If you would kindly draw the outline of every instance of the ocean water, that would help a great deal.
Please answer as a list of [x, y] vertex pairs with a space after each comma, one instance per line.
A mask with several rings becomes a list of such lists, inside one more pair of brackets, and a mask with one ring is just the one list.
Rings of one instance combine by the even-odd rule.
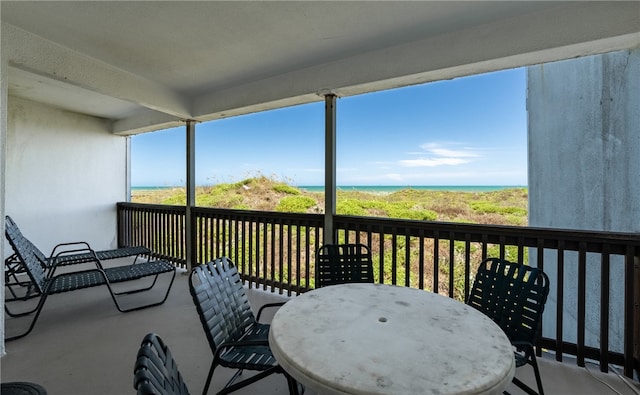
[[[516, 188], [526, 188], [526, 186], [508, 185], [510, 186], [500, 185], [486, 186], [481, 186], [337, 186], [337, 190], [342, 191], [354, 191], [374, 193], [391, 193], [407, 189], [420, 190], [443, 191], [472, 192], [488, 192]], [[324, 192], [324, 186], [298, 186], [298, 188], [311, 192]]]
[[[527, 188], [527, 186], [519, 185], [493, 185], [487, 186], [484, 185], [480, 186], [337, 186], [338, 191], [355, 191], [373, 193], [391, 193], [407, 189], [421, 190], [444, 191], [473, 192], [488, 192], [516, 188]], [[132, 186], [132, 191], [172, 189], [177, 187], [173, 186]], [[309, 192], [324, 192], [324, 186], [296, 186], [296, 187]]]
[[178, 186], [132, 186], [131, 188], [133, 192], [134, 191], [159, 190], [177, 188], [181, 188]]

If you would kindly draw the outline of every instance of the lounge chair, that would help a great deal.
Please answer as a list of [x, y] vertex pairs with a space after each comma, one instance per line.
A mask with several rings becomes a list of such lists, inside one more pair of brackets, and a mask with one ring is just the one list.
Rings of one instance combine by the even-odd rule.
[[[213, 360], [206, 381], [203, 394], [207, 394], [215, 368], [219, 365], [228, 368], [237, 369], [236, 373], [218, 394], [227, 394], [246, 386], [274, 373], [281, 373], [286, 377], [290, 394], [298, 394], [298, 383], [284, 371], [274, 358], [268, 343], [269, 324], [259, 323], [261, 313], [264, 308], [283, 305], [282, 303], [266, 304], [260, 308], [256, 318], [252, 312], [242, 282], [235, 266], [228, 258], [222, 257], [206, 264], [198, 265], [192, 269], [190, 280], [190, 291], [213, 355]], [[252, 370], [258, 373], [242, 381], [236, 382], [243, 370]]]
[[316, 282], [315, 287], [318, 288], [330, 285], [349, 283], [374, 283], [372, 262], [370, 250], [366, 245], [360, 244], [324, 244], [318, 251], [316, 255]]
[[493, 320], [505, 333], [514, 347], [514, 355], [517, 368], [529, 364], [533, 367], [538, 393], [514, 376], [513, 383], [530, 395], [544, 395], [542, 383], [534, 349], [540, 330], [542, 315], [549, 291], [549, 281], [547, 276], [542, 270], [525, 265], [495, 258], [489, 258], [480, 263], [467, 303]]
[[[38, 249], [34, 245], [34, 252], [45, 269], [50, 269], [54, 266], [58, 267], [93, 262], [94, 258], [93, 254], [86, 252], [74, 252], [74, 250], [86, 251], [91, 247], [85, 242], [75, 242], [71, 243], [62, 243], [55, 246], [48, 258]], [[18, 289], [28, 293], [32, 290], [31, 283], [18, 275], [24, 274], [24, 268], [18, 256], [15, 253], [5, 259], [5, 285], [14, 298], [18, 298]], [[147, 247], [141, 246], [133, 246], [109, 250], [96, 251], [95, 254], [101, 261], [115, 259], [130, 257], [134, 257], [133, 264], [141, 256], [151, 257], [151, 251]], [[19, 235], [23, 237], [21, 232], [14, 220], [9, 216], [5, 216], [5, 225], [8, 232], [13, 235]]]
[[[85, 270], [57, 273], [58, 265], [62, 260], [54, 259], [49, 266], [43, 265], [41, 258], [43, 254], [14, 226], [8, 226], [5, 230], [5, 234], [15, 254], [15, 261], [29, 278], [28, 285], [29, 291], [24, 295], [5, 298], [5, 310], [10, 317], [22, 317], [35, 313], [27, 330], [20, 334], [4, 339], [9, 341], [24, 337], [33, 329], [47, 298], [51, 294], [67, 292], [102, 285], [106, 285], [117, 309], [122, 312], [128, 312], [162, 304], [167, 298], [175, 277], [176, 267], [166, 261], [146, 261], [123, 266], [104, 268], [96, 253], [86, 244], [75, 245], [71, 250], [65, 251], [70, 254], [84, 254], [92, 259], [87, 264], [91, 263], [91, 267]], [[159, 275], [165, 273], [171, 273], [171, 279], [162, 300], [126, 308], [122, 307], [118, 300], [117, 296], [128, 295], [151, 290], [155, 285]], [[114, 292], [112, 284], [138, 280], [149, 276], [154, 276], [153, 281], [150, 285], [146, 282], [143, 286], [119, 292]], [[39, 298], [37, 305], [33, 308], [19, 313], [12, 312], [6, 304], [14, 302], [23, 301]], [[57, 256], [61, 256], [66, 253], [62, 249]]]

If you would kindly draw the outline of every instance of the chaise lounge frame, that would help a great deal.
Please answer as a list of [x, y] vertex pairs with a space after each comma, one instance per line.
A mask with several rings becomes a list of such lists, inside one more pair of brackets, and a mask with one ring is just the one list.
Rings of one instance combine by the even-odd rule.
[[[48, 268], [41, 260], [43, 253], [21, 233], [17, 226], [6, 226], [5, 235], [15, 254], [15, 261], [20, 265], [20, 269], [28, 276], [29, 291], [24, 296], [16, 296], [5, 299], [5, 310], [10, 317], [22, 317], [35, 313], [26, 332], [4, 339], [10, 341], [24, 337], [32, 331], [49, 295], [97, 286], [106, 285], [117, 309], [121, 312], [128, 312], [142, 309], [162, 304], [166, 301], [174, 280], [176, 271], [175, 266], [164, 260], [138, 262], [134, 264], [121, 266], [104, 268], [96, 252], [90, 248], [87, 243], [69, 243], [73, 248], [66, 250], [61, 250], [57, 256], [83, 254], [87, 257], [86, 262], [91, 268], [83, 270], [60, 273], [56, 273], [62, 259], [52, 260]], [[118, 301], [117, 296], [133, 294], [151, 290], [155, 285], [160, 274], [171, 273], [171, 279], [161, 300], [128, 308], [124, 308]], [[120, 292], [114, 292], [113, 284], [137, 280], [154, 275], [153, 282], [149, 285]], [[7, 304], [18, 301], [25, 301], [39, 297], [37, 306], [32, 309], [18, 313], [10, 311]]]
[[[79, 248], [83, 251], [90, 249], [89, 245], [85, 242], [60, 243], [54, 247], [49, 257], [46, 257], [38, 248], [33, 249], [44, 268], [49, 270], [54, 266], [59, 267], [93, 262], [94, 258], [93, 254], [86, 252], [80, 252], [74, 253], [73, 251]], [[18, 256], [15, 253], [5, 259], [5, 285], [11, 294], [13, 298], [19, 298], [17, 290], [23, 291], [26, 297], [33, 289], [31, 281], [25, 281], [24, 276], [20, 279], [19, 275], [25, 274], [25, 270]], [[152, 254], [150, 249], [144, 246], [130, 246], [110, 250], [96, 251], [95, 255], [102, 261], [122, 258], [133, 257], [133, 263], [136, 263], [139, 257], [146, 256], [150, 258]], [[12, 233], [18, 232], [21, 233], [15, 221], [9, 216], [5, 216], [5, 226]]]

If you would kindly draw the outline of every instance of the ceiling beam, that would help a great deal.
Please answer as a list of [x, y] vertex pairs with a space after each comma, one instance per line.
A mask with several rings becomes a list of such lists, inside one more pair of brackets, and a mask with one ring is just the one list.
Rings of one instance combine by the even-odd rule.
[[11, 66], [88, 90], [134, 103], [144, 107], [180, 118], [187, 119], [191, 117], [188, 99], [157, 83], [114, 67], [66, 47], [57, 44], [4, 22], [3, 21], [1, 34], [2, 40], [2, 58], [8, 61]]
[[119, 120], [113, 121], [111, 131], [112, 133], [125, 136], [175, 127], [183, 125], [188, 118], [183, 118], [179, 119], [174, 116], [153, 110], [144, 110], [132, 116]]

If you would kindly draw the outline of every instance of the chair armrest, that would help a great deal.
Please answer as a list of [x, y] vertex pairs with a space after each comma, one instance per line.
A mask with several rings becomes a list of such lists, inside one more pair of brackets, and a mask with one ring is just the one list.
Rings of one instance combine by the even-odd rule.
[[49, 258], [49, 270], [47, 276], [49, 278], [53, 277], [53, 275], [58, 266], [61, 257], [70, 255], [81, 254], [87, 254], [91, 256], [91, 260], [84, 263], [94, 262], [98, 270], [103, 271], [103, 267], [95, 251], [85, 242], [71, 242], [69, 243], [62, 243], [55, 246]]
[[262, 305], [258, 311], [256, 318], [257, 323], [258, 322], [260, 321], [260, 317], [262, 313], [262, 312], [265, 308], [280, 307], [286, 303], [287, 302], [280, 302], [278, 303], [270, 303]]
[[[52, 250], [50, 255], [50, 259], [53, 259], [58, 256], [64, 254], [73, 253], [86, 252], [93, 251], [90, 246], [87, 242], [79, 241], [81, 242], [70, 242], [57, 244]], [[63, 249], [62, 251], [58, 252], [58, 249]]]

